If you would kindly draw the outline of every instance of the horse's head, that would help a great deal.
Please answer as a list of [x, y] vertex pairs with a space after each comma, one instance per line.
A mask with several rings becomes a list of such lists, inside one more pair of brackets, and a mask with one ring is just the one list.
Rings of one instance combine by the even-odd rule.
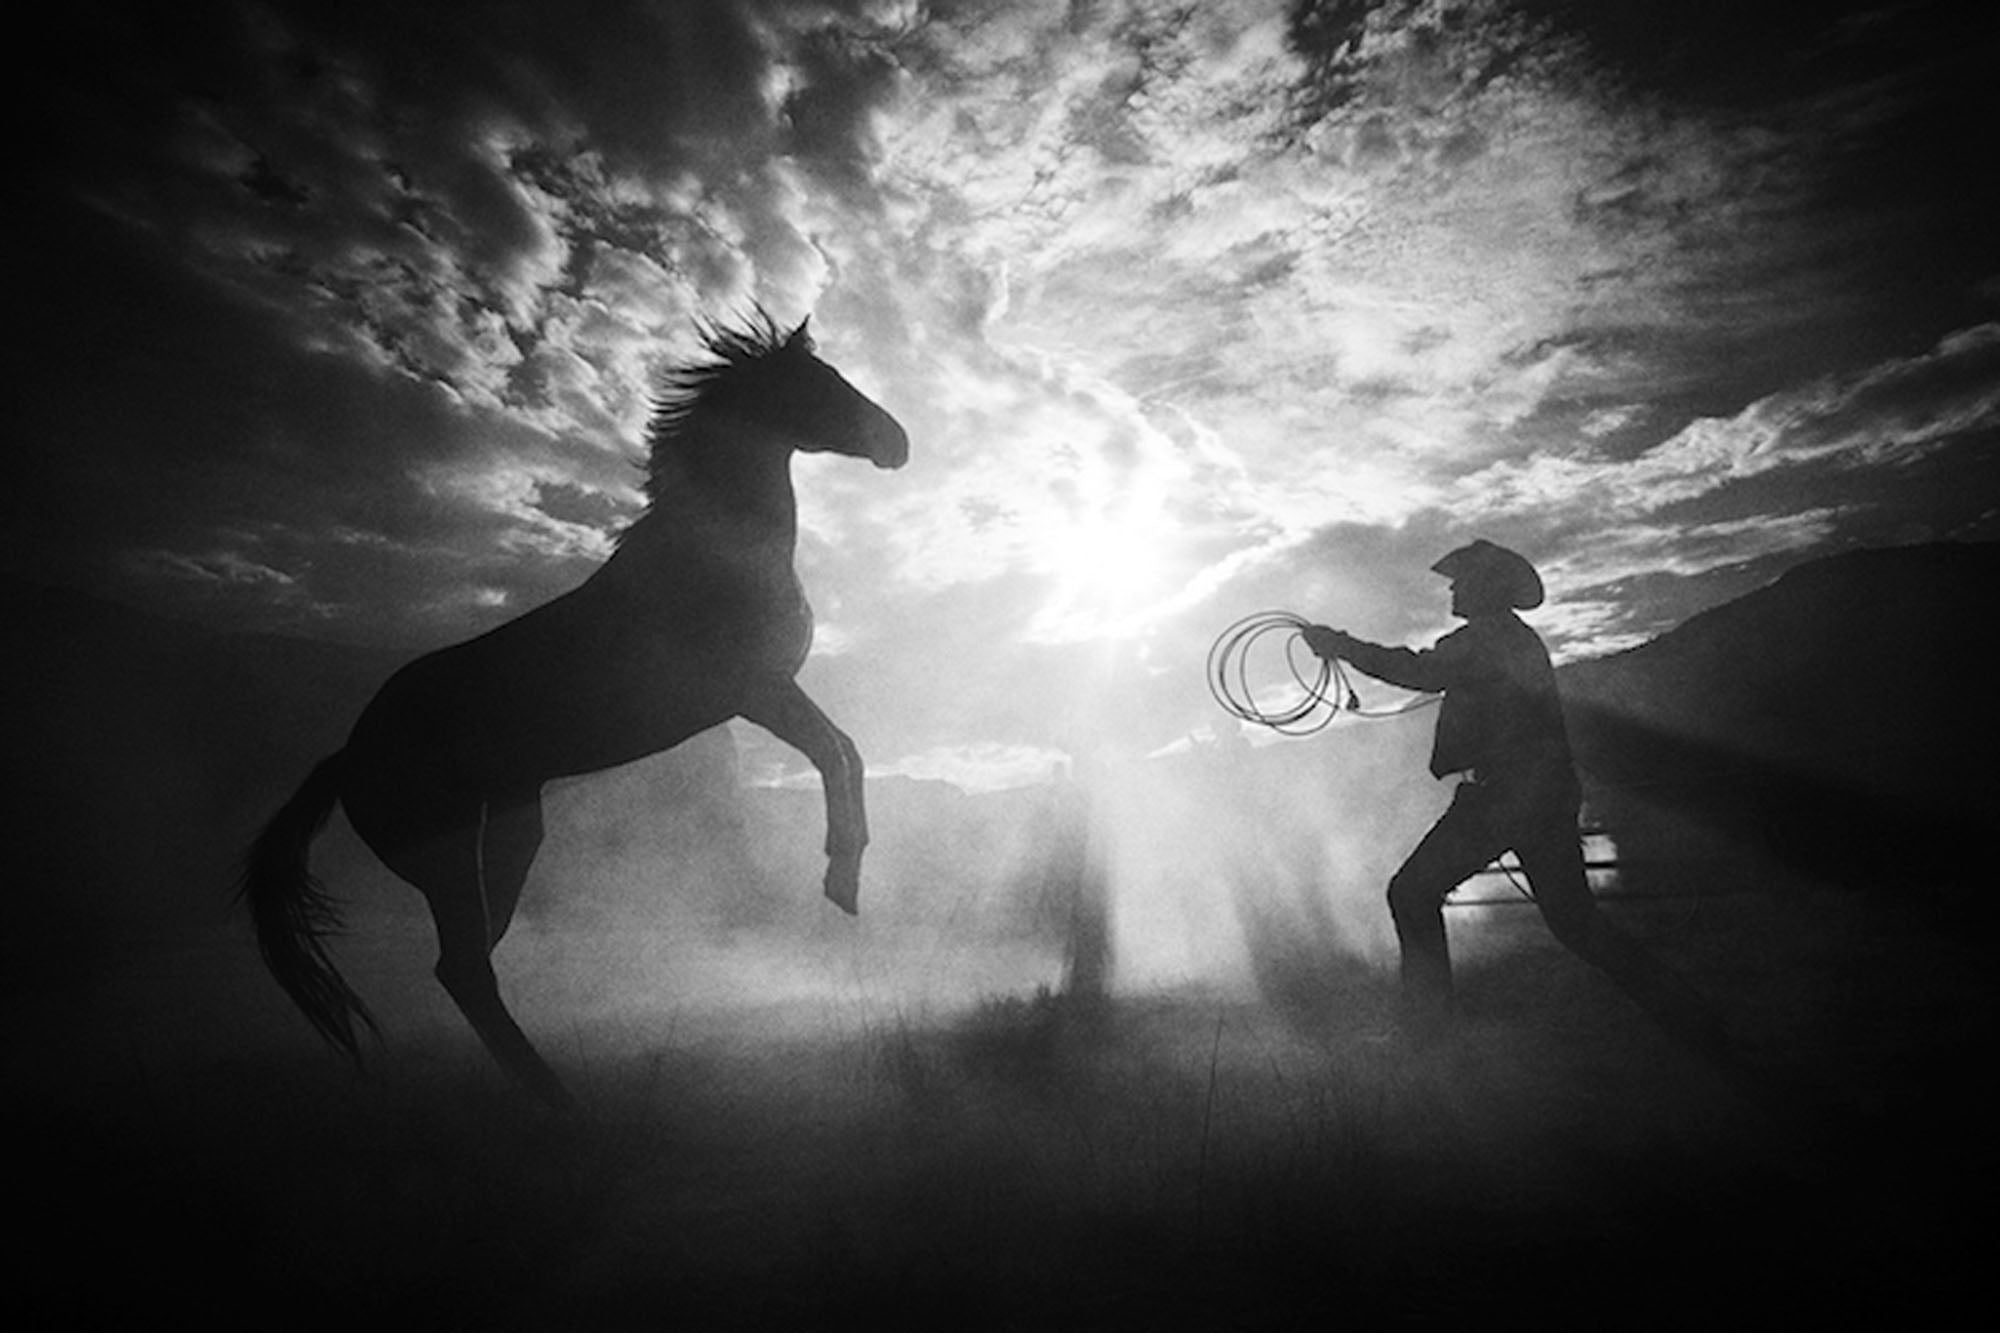
[[764, 421], [792, 436], [801, 452], [829, 452], [866, 459], [885, 469], [902, 467], [909, 457], [909, 441], [903, 426], [888, 412], [852, 386], [839, 372], [819, 358], [804, 320], [757, 363], [759, 405], [766, 413]]
[[805, 322], [786, 333], [760, 311], [741, 328], [707, 327], [703, 337], [711, 360], [668, 373], [651, 430], [655, 451], [699, 439], [701, 450], [725, 457], [754, 439], [800, 452], [828, 452], [868, 459], [883, 468], [896, 468], [908, 461], [908, 435], [894, 417], [856, 389], [818, 356]]

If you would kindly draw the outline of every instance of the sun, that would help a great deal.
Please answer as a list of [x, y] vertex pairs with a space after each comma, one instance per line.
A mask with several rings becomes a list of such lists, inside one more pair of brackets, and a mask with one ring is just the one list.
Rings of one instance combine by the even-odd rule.
[[1064, 566], [1071, 581], [1083, 594], [1110, 607], [1129, 606], [1156, 590], [1164, 564], [1161, 535], [1136, 515], [1097, 515], [1073, 528], [1065, 541]]
[[1045, 534], [1045, 565], [1053, 580], [1052, 592], [1036, 621], [1040, 636], [1070, 641], [1130, 635], [1157, 617], [1170, 592], [1173, 534], [1158, 506], [1126, 498], [1069, 515]]

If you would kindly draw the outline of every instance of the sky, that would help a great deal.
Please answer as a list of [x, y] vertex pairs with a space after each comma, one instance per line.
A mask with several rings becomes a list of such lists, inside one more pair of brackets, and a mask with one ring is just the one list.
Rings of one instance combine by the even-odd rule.
[[[1991, 162], [2000, 38], [1972, 4], [1597, 0], [1223, 0], [1219, 3], [617, 2], [74, 4], [14, 41], [18, 381], [0, 570], [214, 626], [422, 650], [469, 636], [579, 584], [641, 510], [647, 399], [662, 370], [696, 353], [695, 325], [762, 306], [787, 325], [809, 317], [822, 355], [909, 428], [913, 461], [896, 473], [833, 457], [799, 459], [800, 567], [821, 631], [801, 681], [859, 742], [872, 771], [992, 787], [1045, 778], [1067, 754], [1151, 754], [1231, 727], [1206, 694], [1207, 645], [1241, 614], [1283, 608], [1387, 642], [1425, 642], [1451, 625], [1432, 560], [1474, 535], [1513, 545], [1542, 569], [1551, 597], [1530, 619], [1563, 661], [1627, 648], [1804, 560], [1849, 548], [2000, 536], [2000, 191]], [[743, 735], [747, 768], [760, 781], [800, 775], [798, 756]]]

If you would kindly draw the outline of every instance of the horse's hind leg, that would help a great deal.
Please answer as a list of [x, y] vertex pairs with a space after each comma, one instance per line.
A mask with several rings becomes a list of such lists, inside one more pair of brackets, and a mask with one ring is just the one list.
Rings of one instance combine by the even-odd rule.
[[486, 941], [486, 915], [476, 900], [460, 894], [433, 894], [430, 901], [439, 936], [440, 954], [434, 973], [497, 1062], [511, 1076], [552, 1107], [567, 1109], [573, 1102], [557, 1076], [536, 1051], [501, 1000]]
[[549, 1105], [565, 1110], [573, 1104], [567, 1090], [529, 1041], [501, 1000], [490, 954], [510, 920], [540, 836], [539, 804], [506, 808], [497, 820], [490, 815], [477, 826], [478, 833], [438, 844], [422, 863], [401, 871], [426, 895], [436, 927], [440, 951], [434, 974], [504, 1071]]
[[496, 948], [509, 928], [531, 867], [545, 833], [539, 791], [517, 800], [489, 802], [480, 836], [480, 867], [486, 905], [488, 949]]

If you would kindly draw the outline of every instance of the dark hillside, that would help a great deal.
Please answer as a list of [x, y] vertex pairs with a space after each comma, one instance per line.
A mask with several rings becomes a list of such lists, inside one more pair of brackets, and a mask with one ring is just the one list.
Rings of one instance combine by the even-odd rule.
[[397, 663], [393, 654], [278, 637], [230, 636], [54, 589], [13, 583], [0, 590], [11, 628], [7, 669], [0, 683], [0, 745], [11, 802], [14, 925], [7, 934], [4, 975], [16, 984], [110, 948], [125, 934], [171, 920], [211, 920], [222, 911], [240, 837], [312, 759], [339, 746], [352, 711]]
[[1573, 735], [1595, 812], [1615, 829], [1623, 854], [1641, 871], [1709, 874], [1760, 862], [1842, 885], [1963, 895], [1974, 878], [1973, 860], [1994, 825], [1989, 774], [2000, 708], [1989, 685], [1987, 608], [2000, 575], [2000, 544], [1944, 544], [1849, 553], [1797, 567], [1764, 589], [1703, 613], [1641, 648], [1562, 669]]

